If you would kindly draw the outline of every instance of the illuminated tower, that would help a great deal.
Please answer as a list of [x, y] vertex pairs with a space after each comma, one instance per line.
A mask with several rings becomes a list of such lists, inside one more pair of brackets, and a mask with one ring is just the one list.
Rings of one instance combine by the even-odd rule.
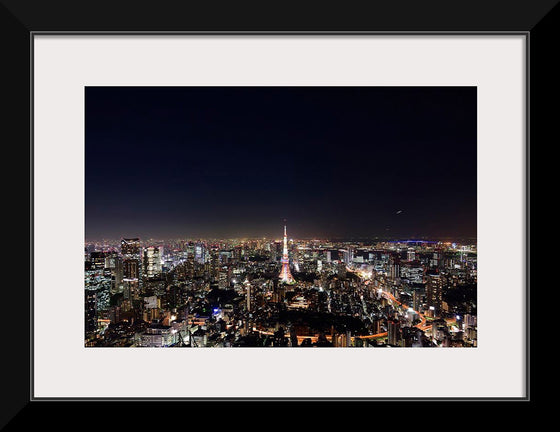
[[284, 226], [283, 252], [282, 258], [281, 260], [282, 264], [282, 268], [279, 277], [280, 281], [287, 284], [294, 284], [295, 280], [291, 274], [289, 266], [289, 261], [288, 250], [287, 239], [286, 226]]

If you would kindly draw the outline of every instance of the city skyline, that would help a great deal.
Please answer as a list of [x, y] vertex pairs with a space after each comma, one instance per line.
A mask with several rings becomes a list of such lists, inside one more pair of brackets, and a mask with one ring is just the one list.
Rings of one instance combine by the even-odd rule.
[[142, 347], [146, 348], [179, 347], [343, 347], [379, 348], [384, 347], [476, 347], [477, 245], [434, 241], [368, 242], [345, 242], [289, 239], [285, 225], [282, 240], [260, 239], [240, 241], [178, 241], [149, 244], [137, 238], [123, 238], [110, 244], [86, 243], [84, 252], [85, 266], [85, 347]]
[[477, 250], [476, 87], [85, 87], [86, 150], [85, 155], [84, 336], [85, 347], [198, 348], [275, 347], [399, 348], [477, 348]]
[[192, 88], [86, 87], [86, 239], [134, 237], [161, 239], [184, 238], [276, 238], [278, 226], [287, 218], [292, 238], [476, 238], [476, 87], [392, 87], [341, 88], [334, 87]]

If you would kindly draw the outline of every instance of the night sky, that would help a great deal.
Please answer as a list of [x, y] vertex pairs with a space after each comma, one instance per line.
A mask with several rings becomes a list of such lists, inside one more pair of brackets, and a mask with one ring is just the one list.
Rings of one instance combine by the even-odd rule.
[[85, 95], [86, 240], [128, 237], [161, 239], [186, 238], [281, 237], [285, 217], [290, 236], [296, 238], [461, 238], [476, 237], [476, 87], [86, 87]]

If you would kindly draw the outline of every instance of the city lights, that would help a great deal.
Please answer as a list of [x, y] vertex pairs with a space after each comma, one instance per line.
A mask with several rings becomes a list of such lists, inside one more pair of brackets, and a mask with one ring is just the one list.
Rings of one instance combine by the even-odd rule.
[[84, 345], [88, 347], [189, 348], [291, 347], [380, 348], [472, 348], [477, 346], [477, 88], [465, 86], [418, 87], [316, 86], [163, 86], [149, 87], [85, 86], [85, 158]]
[[143, 241], [138, 238], [86, 244], [85, 263], [85, 346], [90, 347], [193, 347], [476, 347], [476, 244], [467, 245], [469, 252], [454, 244], [419, 240], [413, 245], [408, 241], [336, 241], [307, 239], [287, 241], [285, 226], [283, 243], [264, 238], [250, 239]]

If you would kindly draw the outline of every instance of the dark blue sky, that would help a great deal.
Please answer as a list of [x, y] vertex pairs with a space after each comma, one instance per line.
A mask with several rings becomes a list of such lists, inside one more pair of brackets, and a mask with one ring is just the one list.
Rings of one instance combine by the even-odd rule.
[[149, 238], [263, 236], [280, 237], [284, 218], [288, 219], [289, 232], [295, 237], [442, 237], [476, 237], [476, 87], [86, 87], [86, 238], [90, 240], [123, 236]]

